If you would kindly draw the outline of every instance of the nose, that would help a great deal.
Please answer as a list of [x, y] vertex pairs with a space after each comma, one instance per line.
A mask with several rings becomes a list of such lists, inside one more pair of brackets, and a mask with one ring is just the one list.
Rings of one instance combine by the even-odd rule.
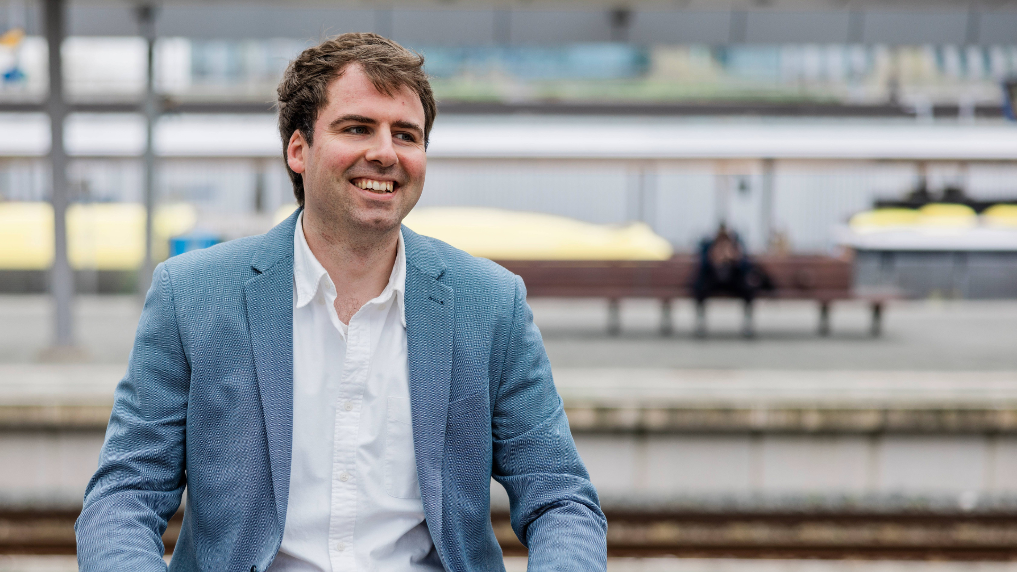
[[392, 137], [391, 130], [386, 126], [382, 126], [376, 131], [376, 136], [371, 139], [370, 145], [365, 155], [366, 160], [381, 167], [389, 167], [395, 165], [398, 161], [398, 157], [392, 141]]

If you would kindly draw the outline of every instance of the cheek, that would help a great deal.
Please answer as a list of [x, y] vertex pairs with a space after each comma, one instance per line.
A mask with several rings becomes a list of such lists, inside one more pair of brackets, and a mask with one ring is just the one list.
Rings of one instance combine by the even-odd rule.
[[323, 158], [328, 169], [336, 176], [342, 176], [347, 169], [356, 161], [351, 155], [340, 152], [336, 152]]
[[356, 161], [356, 154], [348, 151], [338, 146], [324, 146], [318, 149], [315, 158], [320, 170], [328, 176], [337, 177], [342, 177], [347, 169]]
[[424, 179], [426, 171], [426, 156], [421, 153], [420, 156], [415, 156], [407, 157], [403, 164], [404, 164], [404, 168], [410, 176], [422, 183]]

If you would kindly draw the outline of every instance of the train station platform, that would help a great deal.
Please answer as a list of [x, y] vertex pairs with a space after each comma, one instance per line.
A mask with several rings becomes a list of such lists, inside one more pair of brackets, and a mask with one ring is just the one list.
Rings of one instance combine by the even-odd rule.
[[[1017, 557], [1017, 379], [1017, 354], [1010, 349], [1017, 336], [1017, 302], [930, 301], [897, 303], [888, 308], [885, 336], [869, 338], [865, 306], [834, 308], [833, 335], [825, 339], [814, 334], [815, 309], [811, 304], [761, 303], [757, 311], [758, 336], [750, 341], [739, 337], [740, 310], [736, 304], [711, 304], [711, 335], [701, 340], [691, 334], [692, 307], [676, 307], [676, 335], [662, 339], [657, 332], [657, 309], [653, 304], [622, 303], [622, 335], [609, 337], [604, 330], [604, 303], [541, 299], [533, 305], [578, 446], [612, 523], [612, 555], [839, 557], [927, 557], [993, 559]], [[116, 384], [124, 371], [141, 305], [136, 297], [82, 297], [77, 304], [77, 329], [86, 359], [73, 363], [41, 362], [49, 327], [47, 299], [34, 296], [0, 296], [0, 464], [21, 468], [0, 475], [0, 530], [7, 512], [49, 510], [72, 521], [85, 485], [95, 467]], [[491, 486], [497, 533], [509, 555], [520, 553], [505, 520], [507, 500], [498, 485]], [[612, 571], [658, 570], [630, 566], [620, 559]], [[711, 566], [661, 570], [741, 570]]]

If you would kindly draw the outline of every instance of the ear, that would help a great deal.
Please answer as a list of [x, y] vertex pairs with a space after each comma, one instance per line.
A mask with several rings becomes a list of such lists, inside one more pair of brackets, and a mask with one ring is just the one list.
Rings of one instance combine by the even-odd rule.
[[299, 174], [303, 174], [305, 170], [304, 155], [309, 147], [301, 131], [297, 129], [292, 134], [287, 145], [286, 154], [287, 164], [292, 171]]

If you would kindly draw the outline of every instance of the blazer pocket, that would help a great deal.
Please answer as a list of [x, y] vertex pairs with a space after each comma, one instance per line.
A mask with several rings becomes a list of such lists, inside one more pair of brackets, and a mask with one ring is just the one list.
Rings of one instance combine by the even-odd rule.
[[411, 411], [409, 398], [395, 397], [388, 397], [387, 410], [384, 467], [386, 493], [395, 498], [412, 499], [420, 498], [420, 494], [414, 450]]

